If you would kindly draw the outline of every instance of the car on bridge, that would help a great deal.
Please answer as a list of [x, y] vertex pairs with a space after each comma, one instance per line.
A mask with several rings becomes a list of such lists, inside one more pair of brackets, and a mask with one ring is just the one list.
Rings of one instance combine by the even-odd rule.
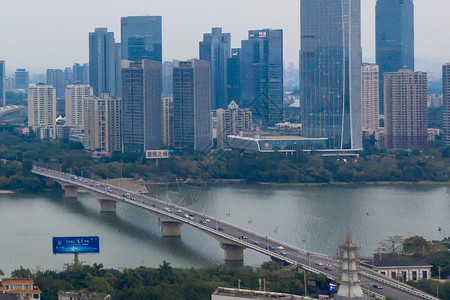
[[285, 251], [280, 251], [280, 254], [286, 256], [287, 254], [287, 252]]
[[383, 289], [383, 287], [381, 285], [373, 284], [373, 287], [377, 289]]

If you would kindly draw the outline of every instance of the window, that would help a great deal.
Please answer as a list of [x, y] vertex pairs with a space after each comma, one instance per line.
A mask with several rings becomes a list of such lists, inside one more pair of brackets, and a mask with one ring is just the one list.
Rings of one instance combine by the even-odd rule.
[[396, 272], [394, 271], [391, 272], [391, 277], [395, 279], [396, 277]]
[[417, 271], [412, 271], [412, 280], [415, 281], [417, 280]]
[[423, 279], [427, 279], [428, 278], [427, 274], [429, 273], [426, 271], [422, 271], [422, 275]]

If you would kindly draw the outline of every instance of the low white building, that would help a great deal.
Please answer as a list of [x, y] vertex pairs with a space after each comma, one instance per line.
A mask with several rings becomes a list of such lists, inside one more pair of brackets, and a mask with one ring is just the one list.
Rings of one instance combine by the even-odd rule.
[[431, 269], [433, 266], [424, 263], [415, 259], [410, 256], [403, 256], [388, 254], [380, 253], [382, 254], [375, 254], [371, 266], [375, 272], [376, 271], [381, 274], [391, 278], [396, 279], [403, 282], [412, 281], [418, 281], [424, 279], [431, 279]]
[[40, 299], [41, 291], [39, 288], [34, 285], [34, 281], [29, 278], [10, 278], [6, 279], [2, 279], [0, 283], [0, 294], [18, 295], [22, 299]]

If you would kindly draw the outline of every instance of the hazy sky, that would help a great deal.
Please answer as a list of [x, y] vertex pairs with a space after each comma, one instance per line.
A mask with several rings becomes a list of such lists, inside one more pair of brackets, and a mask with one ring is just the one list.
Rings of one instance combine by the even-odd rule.
[[[0, 60], [6, 60], [7, 71], [11, 72], [20, 67], [24, 67], [35, 73], [42, 73], [48, 68], [63, 68], [77, 62], [83, 63], [88, 61], [88, 33], [97, 27], [105, 27], [115, 32], [116, 42], [120, 42], [120, 17], [134, 15], [163, 15], [163, 60], [198, 58], [198, 43], [203, 33], [210, 32], [211, 27], [223, 27], [224, 31], [232, 33], [232, 47], [239, 47], [241, 39], [246, 39], [248, 29], [279, 28], [284, 29], [284, 53], [286, 62], [298, 62], [299, 38], [299, 0], [134, 0], [0, 0]], [[416, 57], [443, 63], [450, 60], [450, 19], [448, 15], [450, 8], [450, 0], [415, 0]], [[375, 57], [374, 42], [375, 31], [374, 26], [375, 4], [376, 0], [362, 0], [362, 35], [363, 57], [367, 59]]]

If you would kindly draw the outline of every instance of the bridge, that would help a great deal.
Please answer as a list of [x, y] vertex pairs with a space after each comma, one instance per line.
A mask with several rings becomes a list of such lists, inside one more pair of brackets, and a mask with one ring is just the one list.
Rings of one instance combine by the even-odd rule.
[[[113, 185], [108, 185], [102, 182], [38, 166], [33, 166], [32, 172], [45, 178], [48, 185], [53, 185], [57, 182], [64, 190], [66, 198], [77, 198], [79, 189], [90, 192], [97, 198], [102, 212], [115, 212], [117, 202], [126, 203], [144, 210], [158, 219], [161, 225], [163, 237], [180, 237], [182, 225], [187, 225], [199, 229], [217, 240], [225, 253], [225, 260], [243, 262], [244, 256], [244, 249], [250, 249], [266, 255], [275, 260], [281, 261], [293, 267], [298, 267], [316, 274], [321, 274], [332, 280], [339, 280], [341, 273], [339, 269], [340, 261], [317, 252], [306, 251], [297, 247], [235, 225], [208, 215], [118, 187]], [[362, 287], [378, 299], [388, 297], [392, 299], [422, 299], [439, 300], [436, 297], [415, 289], [408, 285], [380, 274], [368, 268], [361, 266], [360, 274]], [[375, 285], [384, 287], [381, 289], [374, 288]]]
[[8, 114], [11, 113], [18, 111], [24, 110], [28, 109], [24, 106], [20, 105], [9, 105], [11, 106], [6, 106], [0, 107], [0, 117]]

